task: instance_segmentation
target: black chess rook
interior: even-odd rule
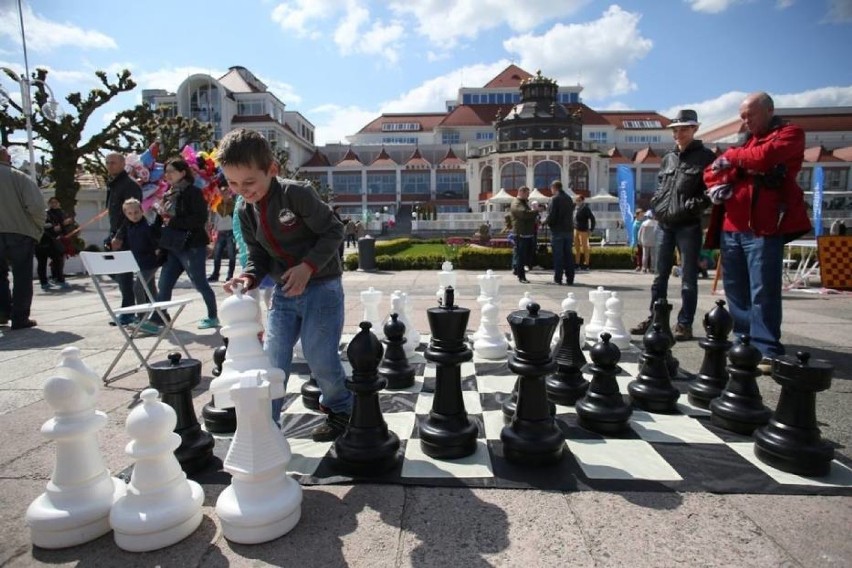
[[[733,344],[728,339],[733,327],[733,320],[725,305],[725,300],[718,299],[715,307],[705,314],[703,321],[706,337],[699,340],[699,346],[705,351],[700,370],[688,387],[688,399],[692,405],[701,408],[708,409],[711,401],[719,397],[724,389],[728,379],[726,368],[727,354]]]
[[[511,423],[503,428],[500,435],[506,459],[515,463],[532,466],[548,465],[558,462],[564,456],[565,442],[564,434],[558,426],[550,409],[544,376],[556,370],[556,364],[550,354],[549,346],[559,319],[555,313],[540,310],[540,305],[532,301],[526,309],[513,312],[507,318],[513,334],[515,349],[508,363],[509,369],[519,375],[517,407]]]
[[[729,378],[726,386],[721,395],[710,402],[711,420],[716,426],[741,434],[750,435],[758,427],[767,424],[772,412],[763,404],[756,378],[762,374],[757,368],[762,358],[761,352],[750,344],[750,336],[743,335],[740,343],[732,348],[728,355],[730,363],[727,368]]]
[[[637,378],[628,384],[628,392],[635,407],[653,413],[676,413],[680,393],[672,384],[666,357],[667,352],[670,352],[668,338],[663,332],[660,323],[653,323],[643,338],[643,352],[640,358],[640,366]]]
[[[435,389],[432,410],[419,426],[421,449],[429,456],[438,459],[457,459],[473,454],[476,450],[478,427],[467,415],[462,394],[460,364],[472,359],[473,353],[464,340],[471,310],[454,305],[454,289],[450,286],[445,289],[441,305],[426,310],[431,333],[430,343],[425,353],[425,358],[436,365]]]
[[[415,370],[409,363],[403,345],[408,341],[405,337],[406,329],[404,323],[400,321],[397,313],[392,313],[389,320],[383,327],[384,335],[385,352],[377,373],[387,381],[387,389],[392,390],[404,389],[415,385]]]
[[[345,431],[335,442],[334,446],[336,458],[335,467],[350,474],[363,476],[380,475],[395,467],[400,461],[400,441],[397,435],[388,429],[380,408],[378,392],[385,387],[386,381],[378,376],[377,369],[383,353],[382,344],[370,330],[371,324],[365,321],[360,324],[361,331],[354,337],[347,348],[347,356],[352,368],[352,377],[346,383],[346,388],[353,392],[355,397],[351,419]]]
[[[632,414],[632,408],[625,402],[615,377],[621,370],[618,365],[621,355],[619,348],[610,342],[611,336],[605,332],[600,334],[600,341],[591,348],[590,353],[592,364],[588,367],[593,376],[586,394],[575,405],[580,426],[594,432],[605,435],[617,434],[628,429],[629,420]]]
[[[547,376],[546,381],[547,394],[550,401],[556,404],[573,406],[586,392],[590,383],[583,377],[582,368],[587,364],[580,341],[580,331],[584,320],[574,311],[567,311],[560,317],[560,342],[556,350],[555,359],[557,367],[556,372]]]
[[[821,439],[816,417],[816,394],[831,387],[833,368],[824,361],[810,361],[810,353],[800,352],[795,357],[785,356],[774,360],[772,377],[782,388],[775,412],[767,425],[754,431],[755,444],[754,449],[756,457],[773,467],[793,474],[811,477],[820,477],[829,474],[835,450],[831,444]]]

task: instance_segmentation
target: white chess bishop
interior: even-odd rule
[[[216,513],[222,524],[224,536],[231,541],[244,544],[255,544],[269,541],[284,535],[295,527],[301,516],[302,490],[299,484],[285,473],[291,456],[290,446],[269,416],[270,386],[263,371],[257,374],[244,373],[237,384],[231,387],[231,398],[234,402],[237,419],[237,429],[223,466],[232,476],[232,482],[219,496],[216,503]]]
[[[361,321],[367,321],[371,323],[372,329],[376,332],[381,329],[383,318],[380,311],[380,305],[383,295],[382,291],[378,290],[373,287],[369,287],[369,289],[361,292],[360,297],[363,307],[363,313]]]
[[[599,336],[605,325],[606,321],[605,313],[606,309],[605,303],[610,296],[610,291],[606,290],[603,286],[599,286],[594,290],[590,290],[588,294],[589,300],[593,306],[593,310],[591,318],[586,324],[585,331],[585,336],[587,340],[595,342],[599,341]]]
[[[631,348],[630,335],[626,329],[623,320],[623,303],[619,297],[617,292],[613,291],[605,302],[605,325],[600,333],[609,333],[611,337],[610,341],[623,350]]]
[[[258,338],[258,334],[263,328],[258,322],[259,304],[256,299],[238,289],[222,303],[219,312],[222,323],[221,334],[229,339],[225,360],[220,375],[211,382],[209,389],[213,396],[214,406],[219,409],[234,408],[230,395],[230,388],[238,382],[242,373],[250,371],[265,371],[270,384],[272,399],[284,397],[284,387],[285,373],[280,369],[273,367]]]
[[[194,532],[201,523],[204,493],[199,484],[187,478],[173,452],[180,446],[181,438],[174,430],[177,420],[174,409],[158,400],[158,390],[149,388],[141,392],[142,403],[132,410],[126,421],[126,430],[131,440],[125,448],[135,463],[126,495],[118,499],[111,509],[110,518],[116,544],[125,551],[138,552],[157,550],[179,542]]]
[[[54,417],[43,424],[41,431],[46,438],[55,442],[55,466],[46,490],[29,505],[26,514],[26,522],[30,529],[32,542],[37,546],[51,549],[75,546],[95,539],[111,531],[109,516],[113,503],[126,493],[126,483],[112,476],[104,465],[98,444],[97,432],[107,424],[107,414],[94,409],[101,384],[98,374],[81,361],[79,348],[67,347],[62,350],[61,360],[54,373],[44,384],[44,398],[54,412]]]

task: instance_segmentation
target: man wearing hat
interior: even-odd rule
[[[672,331],[676,340],[685,341],[693,338],[692,327],[697,305],[698,259],[702,241],[701,217],[710,204],[703,178],[703,170],[715,160],[715,154],[694,137],[699,125],[696,111],[689,109],[680,110],[670,125],[676,147],[664,155],[661,162],[656,190],[651,200],[651,208],[658,223],[656,252],[657,256],[657,272],[652,286],[651,309],[656,300],[667,298],[667,288],[673,265],[675,249],[680,251],[683,268],[681,291],[682,304]],[[651,325],[651,315],[631,330],[633,334],[644,334]]]

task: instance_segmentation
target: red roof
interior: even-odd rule
[[[637,129],[653,129],[657,126],[644,128],[628,127],[624,126],[625,121],[659,121],[661,126],[658,128],[665,128],[670,124],[670,120],[655,111],[632,110],[628,111],[599,111],[600,116],[610,124],[620,129],[636,130]]]
[[[582,103],[571,103],[563,105],[570,114],[574,114],[578,109],[581,113],[581,120],[583,125],[603,125],[607,126],[611,124],[602,114],[594,110]]]
[[[634,163],[639,164],[661,164],[661,159],[649,146],[638,151],[634,157]]]
[[[315,149],[313,155],[300,167],[332,167],[328,159],[319,149]]]
[[[380,154],[369,164],[372,169],[387,168],[395,168],[398,164],[391,158],[383,147]]]
[[[490,126],[496,121],[503,118],[513,108],[513,104],[484,104],[480,105],[459,105],[452,111],[440,122],[440,126],[458,127],[463,126]]]
[[[820,145],[808,148],[804,151],[804,161],[812,163],[823,162],[839,162],[843,161],[842,159],[837,157]]]
[[[444,157],[439,163],[439,168],[446,168],[450,169],[455,168],[462,168],[465,166],[465,162],[457,157],[453,150],[451,146]]]
[[[832,153],[836,157],[840,159],[848,162],[852,162],[852,146],[846,146],[848,147],[838,148],[834,149]]]
[[[341,161],[336,164],[337,167],[362,167],[363,165],[358,156],[350,147],[347,152],[341,160]]]
[[[505,69],[486,84],[483,88],[493,88],[520,87],[521,81],[534,77],[530,73],[513,64],[511,64]]]
[[[423,158],[418,147],[408,159],[405,163],[405,169],[427,169],[431,167],[430,162]]]
[[[617,147],[613,147],[608,153],[610,157],[611,164],[628,164],[632,162],[621,154]]]
[[[358,133],[389,133],[406,134],[432,131],[436,125],[440,123],[447,114],[443,112],[441,113],[422,113],[400,114],[383,114],[362,128]],[[393,123],[416,123],[420,125],[420,131],[386,131],[382,129],[383,124],[391,124]]]
[[[782,110],[779,114],[782,118],[801,127],[805,132],[824,131],[848,131],[852,130],[852,114],[828,114],[830,113],[815,115],[784,115]]]

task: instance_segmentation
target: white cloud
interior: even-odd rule
[[[786,9],[790,7],[794,4],[795,0],[776,0],[776,9],[782,10]]]
[[[180,84],[190,76],[196,74],[200,74],[209,75],[215,78],[224,75],[224,71],[215,69],[192,66],[182,66],[184,67],[163,68],[151,71],[142,71],[134,72],[132,76],[137,83],[139,89],[164,89],[172,92],[176,91]]]
[[[328,104],[310,109],[305,113],[316,126],[315,132],[316,142],[318,146],[337,142],[346,143],[346,136],[356,133],[367,124],[376,118],[381,112],[367,110],[356,106],[344,106],[333,104]]]
[[[279,24],[284,31],[294,32],[300,37],[308,37],[312,39],[318,39],[321,35],[320,31],[314,27],[315,23],[332,17],[341,3],[337,0],[295,0],[290,2],[282,2],[273,9],[271,16],[273,21]]]
[[[623,94],[637,89],[637,85],[628,77],[627,69],[631,64],[645,57],[651,50],[653,42],[642,35],[638,27],[641,15],[626,11],[614,5],[608,8],[598,20],[580,24],[557,24],[541,35],[527,34],[504,40],[503,45],[506,50],[519,55],[519,65],[526,69],[546,69],[549,75],[563,85],[581,83],[584,87],[583,96],[587,99],[598,99]],[[570,58],[565,56],[565,46],[572,46]]]
[[[723,12],[732,6],[743,1],[744,0],[683,0],[690,5],[693,11],[712,14],[717,14]],[[785,0],[781,0],[782,3]]]
[[[831,23],[848,23],[852,22],[852,0],[828,0],[829,8],[825,20]]]
[[[302,97],[298,95],[294,86],[288,83],[274,79],[259,77],[267,86],[269,91],[270,91],[288,106],[298,104],[302,102]]]
[[[468,0],[419,0],[415,2],[405,1],[392,1],[389,8],[398,15],[412,15],[417,21],[417,32],[426,37],[434,44],[446,49],[453,47],[461,38],[473,39],[482,32],[506,24],[514,31],[529,31],[542,22],[573,14],[590,0],[563,0],[556,2],[549,0],[527,0],[520,4],[515,0],[480,0],[476,2]]]
[[[65,47],[73,47],[87,49],[114,49],[118,47],[116,41],[111,37],[94,29],[84,29],[72,24],[55,22],[34,13],[29,5],[23,4],[23,18],[28,48],[36,52],[46,52]],[[20,27],[17,9],[13,2],[3,2],[0,6],[0,37],[6,37],[19,45],[21,44]]]

